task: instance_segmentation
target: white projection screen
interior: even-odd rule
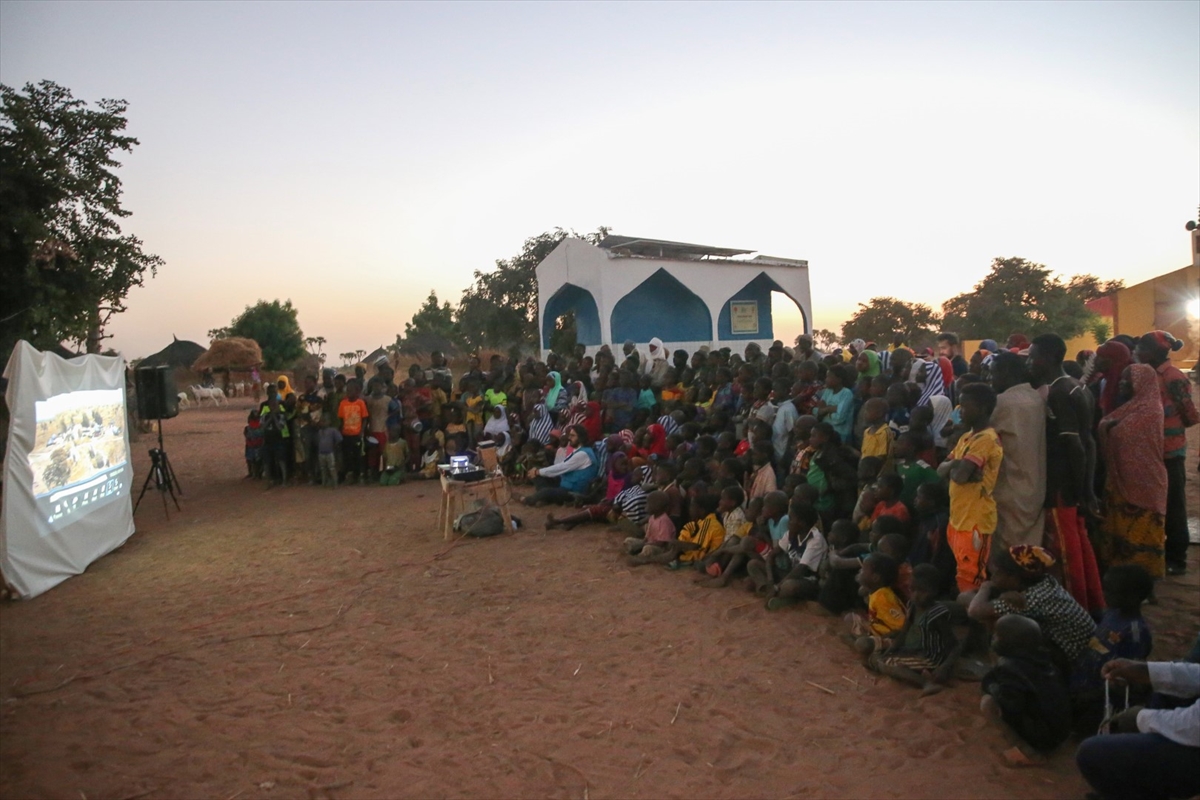
[[[134,532],[130,492],[133,477],[127,426],[124,363],[122,358],[89,355],[70,360],[39,351],[23,340],[14,348],[4,374],[9,381],[5,398],[10,412],[8,445],[4,463],[3,512],[0,521],[0,567],[6,580],[25,598],[32,597],[85,570],[89,564],[123,544]]]

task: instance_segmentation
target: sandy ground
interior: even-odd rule
[[[568,797],[1083,797],[1069,744],[1042,767],[1015,769],[1003,764],[1003,738],[978,715],[978,684],[962,683],[933,699],[866,673],[832,633],[833,621],[808,608],[769,613],[742,591],[695,589],[690,575],[649,567],[631,572],[618,561],[618,536],[598,528],[546,533],[537,517],[517,535],[447,545],[434,530],[438,486],[266,490],[243,478],[240,436],[248,402],[190,411],[166,424],[167,445],[184,489],[183,510],[167,520],[155,495],[137,513],[138,533],[122,548],[38,599],[0,606],[0,796],[73,798]],[[1189,576],[1163,582],[1160,605],[1149,611],[1159,658],[1186,652],[1200,609],[1196,547]],[[134,445],[137,467],[145,470],[148,436]]]

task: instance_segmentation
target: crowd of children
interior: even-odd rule
[[[776,610],[808,600],[846,618],[845,636],[868,668],[935,694],[961,671],[961,656],[995,650],[983,679],[983,710],[1001,720],[1029,749],[1047,751],[1104,717],[1104,668],[1114,658],[1146,659],[1152,641],[1139,607],[1153,598],[1155,580],[1187,569],[1182,430],[1199,422],[1188,379],[1168,360],[1174,337],[1158,330],[1137,339],[1122,336],[1069,360],[1061,337],[1012,335],[1003,347],[990,339],[965,358],[954,334],[939,334],[935,349],[855,341],[831,354],[818,353],[805,336],[796,345],[669,352],[655,339],[645,353],[627,341],[618,355],[605,345],[595,353],[549,354],[544,361],[492,358],[487,369],[475,358],[456,382],[440,352],[399,381],[383,359],[372,374],[307,376],[299,394],[283,378],[246,426],[247,471],[275,483],[397,482],[434,476],[452,454],[477,460],[479,447],[492,447],[512,482],[532,484],[527,505],[573,507],[546,517],[548,530],[604,522],[623,532],[623,551],[630,564],[694,569],[703,587],[743,586]]]

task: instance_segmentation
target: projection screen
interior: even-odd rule
[[[14,349],[4,373],[9,382],[6,395],[10,416],[8,446],[4,463],[3,512],[0,521],[0,570],[23,598],[34,597],[69,577],[84,571],[90,563],[124,543],[134,531],[130,493],[133,477],[128,436],[123,358],[90,355],[68,360],[51,353],[42,353],[22,340]]]

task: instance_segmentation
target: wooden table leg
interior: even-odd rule
[[[504,524],[504,532],[509,534],[513,530],[511,518],[507,502],[501,502],[498,496],[497,486],[494,482],[490,488],[490,495],[492,500],[498,508]]]

